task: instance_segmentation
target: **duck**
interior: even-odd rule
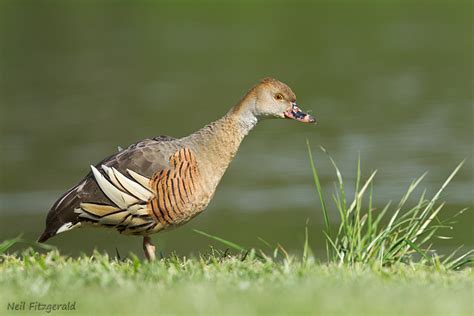
[[[45,228],[37,241],[43,243],[55,236],[65,232],[84,227],[98,227],[116,229],[120,234],[143,237],[143,248],[145,256],[150,262],[156,259],[155,248],[150,236],[156,233],[183,225],[202,212],[209,204],[223,175],[236,154],[242,141],[259,122],[268,119],[289,119],[305,123],[316,123],[315,118],[298,107],[295,94],[288,85],[274,78],[264,78],[252,87],[237,104],[230,109],[223,117],[182,138],[175,138],[168,136],[161,136],[145,139],[118,151],[94,165],[90,165],[90,171],[79,183],[68,190],[53,204],[46,217]]]

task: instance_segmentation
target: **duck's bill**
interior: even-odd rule
[[[304,112],[295,104],[293,104],[291,108],[285,112],[284,111],[284,116],[287,118],[306,123],[316,123],[316,119],[312,116]]]

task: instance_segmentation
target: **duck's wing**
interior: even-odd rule
[[[101,166],[103,173],[93,166],[91,167],[95,181],[99,187],[109,200],[106,204],[81,202],[74,211],[78,216],[79,223],[91,224],[104,227],[112,227],[125,234],[144,235],[155,233],[167,227],[178,225],[188,220],[195,214],[191,208],[195,199],[195,193],[200,187],[197,182],[199,175],[196,158],[191,149],[182,147],[169,157],[169,166],[155,172],[151,178],[145,177],[127,168],[128,177],[113,167]]]
[[[140,184],[136,179],[142,180],[151,178],[156,173],[169,167],[169,158],[179,147],[174,137],[160,136],[151,139],[147,139],[132,145],[106,158],[91,168],[91,172],[75,186],[63,194],[54,204],[47,215],[45,232],[38,238],[39,243],[45,241],[58,233],[74,228],[81,220],[76,210],[80,208],[82,203],[92,213],[93,206],[87,203],[104,206],[99,209],[94,209],[98,215],[113,212],[112,208],[125,206],[112,203],[110,193],[105,195],[104,188],[100,186],[99,179],[103,178],[115,185],[121,186],[121,192],[126,194],[115,198],[126,199],[128,195],[137,198],[133,193],[138,194],[137,192],[129,192],[119,183],[118,176],[122,181],[131,180],[142,187],[135,186],[135,191],[141,191],[144,195],[148,189],[142,185],[144,181]],[[134,184],[127,183],[125,186]],[[142,194],[141,198],[146,198]]]

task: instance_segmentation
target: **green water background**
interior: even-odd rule
[[[467,159],[465,166],[442,197],[447,201],[444,216],[449,216],[461,208],[473,206],[473,10],[471,2],[447,1],[231,1],[223,3],[211,1],[100,2],[84,1],[2,1],[0,5],[0,153],[0,240],[23,233],[25,238],[34,239],[42,231],[47,210],[64,190],[73,185],[88,171],[88,166],[115,151],[118,145],[124,147],[143,138],[159,135],[183,136],[220,117],[260,78],[273,76],[287,83],[296,92],[300,108],[312,111],[320,124],[311,126],[289,121],[264,121],[249,135],[222,181],[208,209],[187,225],[155,236],[154,240],[164,256],[175,250],[179,254],[205,252],[210,241],[191,230],[197,229],[221,236],[248,247],[264,247],[257,237],[282,245],[293,252],[301,251],[306,219],[310,219],[309,229],[312,246],[317,256],[323,256],[322,216],[311,177],[305,142],[308,138],[315,149],[323,145],[339,164],[347,181],[355,180],[357,158],[360,152],[365,177],[374,169],[379,169],[374,190],[376,206],[400,198],[411,180],[429,170],[423,185],[432,195],[460,160]],[[65,253],[89,253],[93,249],[141,253],[141,239],[121,236],[113,231],[88,229],[70,232],[50,241]],[[436,243],[443,253],[461,244],[473,248],[472,211],[461,217],[455,230],[445,232],[455,239]],[[314,151],[327,194],[333,190],[334,174],[323,152]],[[331,221],[337,223],[337,214],[333,211]]]

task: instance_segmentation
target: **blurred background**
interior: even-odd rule
[[[0,5],[0,119],[0,241],[23,233],[25,238],[35,240],[42,230],[48,210],[61,193],[78,182],[94,163],[117,150],[139,140],[158,135],[184,136],[221,117],[254,84],[263,77],[273,76],[288,84],[297,94],[300,108],[312,111],[320,124],[311,126],[289,121],[264,121],[249,135],[222,181],[208,209],[188,224],[176,230],[155,235],[154,241],[165,257],[175,250],[181,256],[206,252],[211,241],[192,231],[196,229],[220,236],[247,247],[265,248],[258,237],[297,253],[303,247],[305,221],[309,219],[310,242],[316,255],[324,258],[321,209],[313,184],[305,140],[311,143],[327,197],[334,189],[335,174],[326,157],[318,148],[324,146],[339,164],[346,181],[354,181],[359,152],[365,177],[374,169],[379,169],[375,182],[374,196],[377,208],[391,200],[398,201],[413,179],[429,171],[418,193],[425,187],[431,196],[459,162],[468,159],[443,196],[447,203],[442,215],[446,217],[465,207],[473,207],[473,8],[471,2],[447,1],[230,1],[225,4],[212,1],[139,1],[117,2],[71,1],[2,1]],[[114,254],[117,247],[123,256],[131,251],[141,255],[141,238],[127,237],[106,229],[85,229],[69,232],[49,241],[66,254],[90,253],[94,248]],[[437,249],[447,252],[462,244],[473,248],[473,211],[461,216],[456,228],[443,234],[454,236],[453,240],[440,240]],[[333,211],[331,221],[337,223],[337,214]]]

